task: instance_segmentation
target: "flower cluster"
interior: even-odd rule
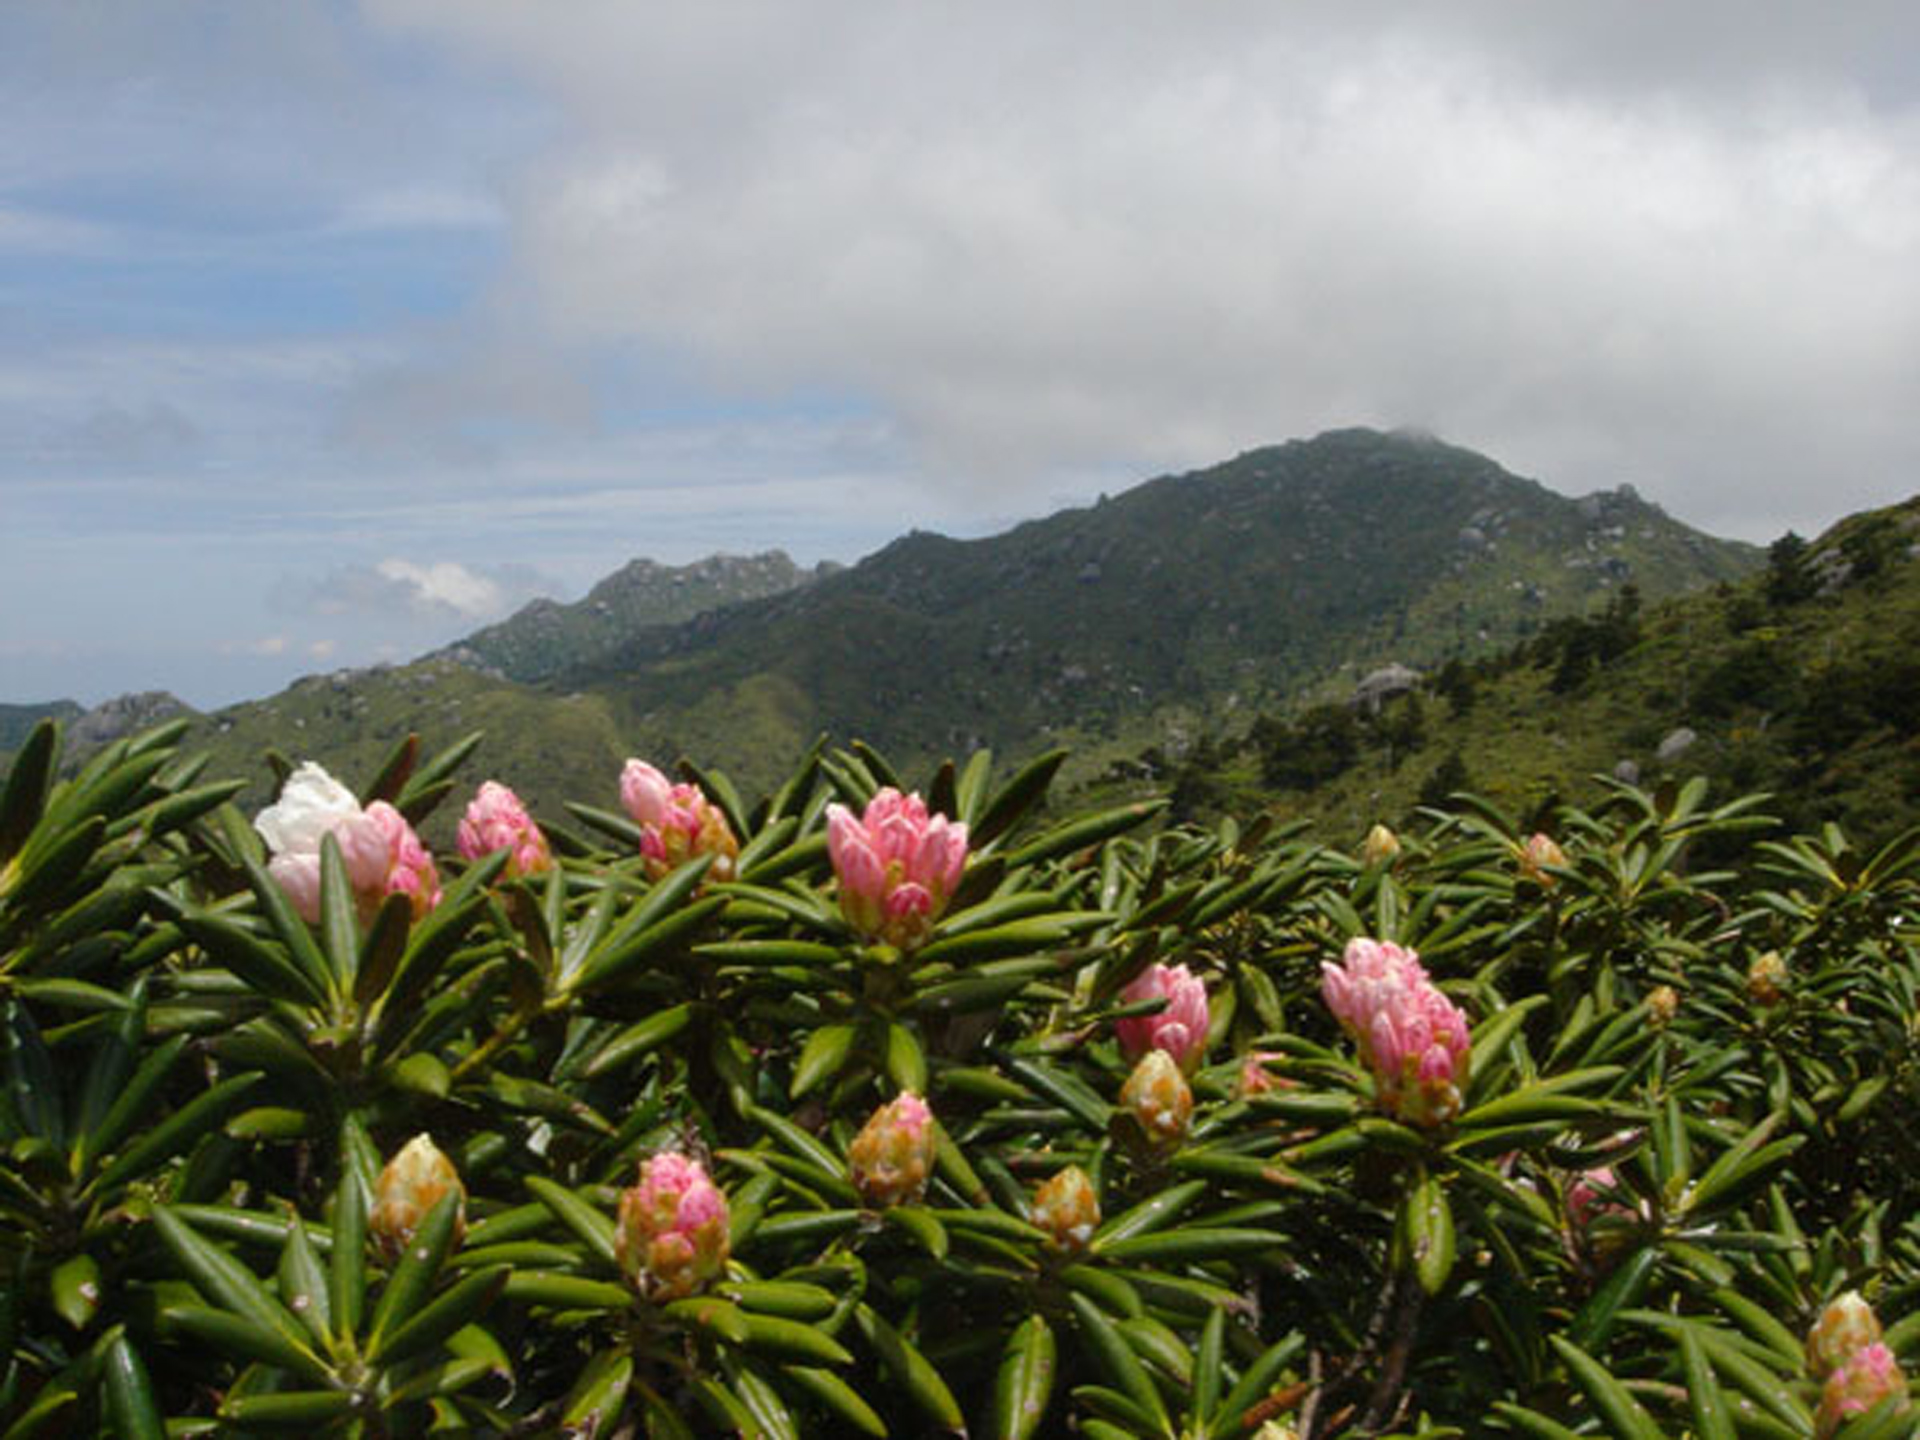
[[[552,860],[546,838],[513,790],[491,779],[482,784],[459,825],[457,836],[459,852],[468,861],[478,860],[504,849],[510,853],[504,874],[510,878],[527,878],[543,874],[551,868]]]
[[[1463,1013],[1431,981],[1416,953],[1392,943],[1357,937],[1348,943],[1341,963],[1323,962],[1322,995],[1329,1009],[1359,1047],[1362,1060],[1373,1076],[1380,1105],[1401,1120],[1431,1128],[1458,1115],[1469,1071],[1469,1025]]]
[[[616,1259],[629,1282],[646,1298],[658,1301],[687,1298],[723,1273],[730,1253],[730,1217],[726,1198],[709,1178],[699,1161],[669,1150],[645,1160],[637,1183],[621,1193],[614,1237]]]
[[[1124,1017],[1114,1025],[1123,1054],[1132,1062],[1151,1050],[1165,1051],[1185,1073],[1191,1073],[1202,1057],[1211,1021],[1205,984],[1183,965],[1170,967],[1156,962],[1124,988],[1120,998],[1129,1003],[1164,999],[1164,1008],[1152,1013]]]
[[[849,1166],[855,1187],[869,1206],[880,1209],[917,1200],[924,1191],[931,1174],[937,1136],[931,1111],[920,1096],[908,1090],[875,1111],[848,1147]]]
[[[628,759],[621,775],[621,799],[630,816],[642,829],[640,848],[649,875],[657,881],[685,862],[708,854],[715,857],[708,873],[713,880],[731,880],[739,847],[723,812],[694,784],[670,782],[656,767],[637,759]]]
[[[1808,1367],[1814,1378],[1825,1382],[1815,1418],[1816,1436],[1823,1440],[1836,1434],[1850,1418],[1864,1413],[1887,1400],[1896,1400],[1895,1413],[1907,1412],[1907,1385],[1895,1355],[1883,1341],[1879,1319],[1858,1292],[1848,1291],[1827,1305],[1809,1333],[1806,1346]]]
[[[439,903],[441,892],[434,861],[405,818],[388,802],[376,801],[363,809],[352,793],[319,765],[306,761],[288,777],[277,803],[260,812],[253,823],[270,848],[269,871],[288,895],[298,913],[311,924],[320,914],[322,840],[331,833],[340,847],[345,872],[363,919],[369,918],[388,894],[407,894],[417,920]]]
[[[840,907],[848,921],[863,936],[908,952],[923,943],[946,908],[959,883],[967,855],[967,826],[938,814],[930,815],[921,797],[888,787],[877,791],[858,818],[842,804],[827,807],[829,853],[838,882]]]

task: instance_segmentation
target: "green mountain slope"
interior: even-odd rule
[[[718,607],[777,594],[804,584],[821,572],[799,568],[783,551],[775,550],[751,556],[716,555],[682,566],[663,565],[647,559],[635,559],[595,585],[584,599],[571,605],[539,598],[506,620],[474,633],[442,653],[464,664],[522,682],[538,682],[598,660],[645,627],[678,623]]]
[[[639,753],[664,764],[683,754],[727,771],[749,792],[772,781],[822,732],[865,739],[908,765],[987,744],[1011,759],[1059,742],[1079,746],[1082,777],[1170,732],[1202,733],[1229,718],[1285,706],[1316,685],[1350,688],[1355,674],[1390,660],[1431,668],[1451,656],[1489,653],[1553,621],[1603,605],[1628,579],[1652,598],[1751,572],[1760,552],[1693,532],[1625,489],[1573,501],[1505,471],[1486,457],[1423,437],[1352,429],[1249,453],[1212,469],[1150,481],[1118,496],[970,542],[915,531],[852,567],[673,624],[627,629],[610,649],[611,621],[589,618],[594,599],[546,616],[573,628],[552,647],[576,658],[549,666],[505,643],[534,645],[525,615],[428,661],[392,670],[310,678],[269,700],[220,712],[205,731],[236,774],[267,746],[329,760],[355,781],[409,728],[433,745],[478,728],[489,732],[477,771],[513,776],[539,807],[565,797],[609,802],[620,758]],[[454,656],[542,678],[536,687],[455,662]],[[623,576],[662,572],[637,562]]]
[[[1440,684],[1387,704],[1376,718],[1332,702],[1224,727],[1184,756],[1153,755],[1137,768],[1182,791],[1191,808],[1248,811],[1266,805],[1315,820],[1322,834],[1352,838],[1451,788],[1470,788],[1518,814],[1541,809],[1551,796],[1590,801],[1600,788],[1595,775],[1617,775],[1650,785],[1704,774],[1722,794],[1761,789],[1775,792],[1769,810],[1800,830],[1837,820],[1861,845],[1876,843],[1920,821],[1920,562],[1920,499],[1848,518],[1809,545],[1778,542],[1764,573],[1647,608],[1626,623],[1549,624],[1527,643],[1438,677]]]
[[[1508,473],[1486,457],[1422,437],[1354,429],[1251,452],[1210,470],[1152,481],[1090,508],[1065,511],[991,538],[966,543],[916,531],[843,572],[782,596],[710,613],[684,626],[644,631],[603,660],[555,677],[608,698],[648,752],[690,751],[753,778],[823,731],[866,738],[890,753],[918,756],[980,744],[1020,752],[1062,736],[1095,746],[1128,738],[1154,713],[1276,704],[1343,665],[1397,660],[1421,667],[1512,642],[1551,616],[1584,613],[1630,578],[1651,598],[1748,572],[1759,552],[1692,531],[1624,489],[1575,502]]]

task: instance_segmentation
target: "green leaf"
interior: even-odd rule
[[[737,1305],[725,1299],[712,1296],[697,1296],[671,1302],[665,1306],[663,1313],[692,1331],[715,1336],[733,1345],[746,1344],[750,1335],[748,1317]]]
[[[1190,1413],[1204,1422],[1211,1419],[1219,1400],[1219,1385],[1223,1360],[1226,1313],[1224,1309],[1213,1309],[1203,1326],[1198,1348],[1194,1357],[1191,1390]]]
[[[770,1315],[742,1312],[745,1328],[745,1348],[776,1358],[814,1365],[844,1365],[852,1363],[852,1356],[832,1337],[815,1326]]]
[[[837,1075],[846,1062],[857,1034],[856,1026],[847,1024],[828,1024],[815,1029],[808,1039],[796,1063],[790,1087],[790,1098],[798,1100],[822,1083]]]
[[[352,1416],[361,1404],[360,1396],[350,1389],[307,1390],[228,1396],[218,1414],[225,1423],[242,1429],[311,1430],[331,1427],[332,1423]]]
[[[509,1278],[504,1293],[508,1299],[527,1304],[565,1310],[625,1310],[633,1305],[635,1297],[625,1286],[575,1275],[515,1269]]]
[[[1691,1408],[1699,1440],[1735,1440],[1735,1428],[1711,1365],[1698,1336],[1688,1328],[1679,1333],[1683,1369]]]
[[[1022,1081],[1075,1116],[1091,1129],[1104,1134],[1112,1113],[1112,1106],[1075,1075],[1034,1058],[1016,1057],[1008,1061],[1007,1068]]]
[[[614,1222],[575,1193],[542,1176],[529,1176],[525,1182],[527,1187],[566,1227],[587,1244],[591,1252],[610,1270],[617,1272],[619,1268],[614,1243],[615,1228]]]
[[[368,1349],[370,1355],[379,1355],[390,1332],[397,1331],[408,1318],[415,1316],[432,1290],[453,1240],[464,1197],[456,1189],[442,1196],[420,1221],[399,1260],[394,1266],[372,1315]]]
[[[822,1368],[790,1365],[782,1368],[789,1378],[829,1410],[837,1419],[861,1434],[882,1440],[888,1433],[885,1423],[864,1399],[839,1375]]]
[[[154,1396],[148,1372],[139,1354],[124,1335],[116,1335],[103,1354],[102,1375],[105,1407],[118,1440],[165,1440],[165,1426]]]
[[[1288,1237],[1272,1231],[1220,1226],[1199,1226],[1140,1234],[1125,1240],[1096,1244],[1096,1251],[1105,1259],[1124,1265],[1181,1265],[1244,1255],[1279,1254],[1284,1250]]]
[[[215,1084],[154,1128],[102,1168],[88,1188],[91,1193],[103,1194],[122,1181],[142,1176],[161,1163],[181,1153],[237,1110],[250,1091],[265,1077],[256,1071],[230,1077]]]
[[[337,837],[330,832],[322,836],[320,850],[320,926],[322,947],[331,971],[335,993],[341,995],[354,994],[361,942],[354,894],[346,875],[344,860]]]
[[[344,1337],[356,1335],[360,1327],[367,1285],[366,1258],[367,1193],[351,1167],[345,1167],[335,1191],[328,1288],[330,1318],[336,1333]]]
[[[560,1419],[565,1433],[589,1440],[612,1432],[623,1411],[634,1368],[634,1359],[630,1350],[622,1345],[597,1352],[582,1370],[562,1404]]]
[[[332,1311],[327,1278],[304,1225],[297,1216],[289,1215],[286,1240],[282,1248],[277,1275],[280,1299],[287,1309],[303,1323],[316,1344],[327,1348],[331,1343]]]
[[[617,977],[687,930],[689,913],[703,919],[726,905],[723,897],[711,897],[680,908],[702,881],[714,857],[704,856],[681,866],[652,887],[622,925],[579,962],[577,971],[566,972],[564,957],[560,989],[579,992]]]
[[[855,1321],[882,1364],[904,1388],[908,1396],[923,1413],[947,1432],[964,1433],[965,1427],[960,1407],[940,1374],[921,1352],[865,1303],[855,1306]]]
[[[74,1330],[84,1330],[97,1312],[100,1304],[102,1279],[99,1265],[90,1254],[82,1252],[65,1259],[51,1271],[49,1278],[50,1297],[55,1311]]]
[[[628,1063],[654,1051],[680,1035],[691,1022],[694,1012],[691,1003],[681,1003],[657,1012],[621,1031],[610,1040],[586,1063],[581,1073],[588,1079],[595,1079],[620,1069]]]
[[[167,1306],[162,1316],[165,1326],[185,1332],[223,1352],[239,1359],[273,1366],[317,1384],[329,1383],[332,1377],[328,1367],[312,1350],[270,1326],[230,1310],[194,1305]]]
[[[1079,1329],[1091,1355],[1105,1375],[1129,1401],[1154,1422],[1158,1434],[1171,1434],[1171,1425],[1161,1397],[1149,1374],[1112,1320],[1085,1296],[1075,1292],[1069,1296]]]
[[[223,1249],[202,1238],[168,1207],[157,1207],[152,1214],[156,1232],[204,1298],[243,1319],[286,1345],[288,1352],[303,1355],[307,1364],[325,1370],[307,1346],[304,1329],[251,1272]]]
[[[1167,1187],[1101,1225],[1091,1241],[1091,1249],[1098,1254],[1112,1244],[1120,1243],[1170,1224],[1209,1188],[1205,1180],[1193,1180]]]
[[[1649,1415],[1621,1382],[1593,1357],[1564,1337],[1549,1334],[1549,1341],[1616,1440],[1661,1440],[1661,1433]]]
[[[903,1204],[890,1207],[882,1212],[883,1223],[902,1231],[931,1259],[937,1262],[944,1260],[948,1252],[949,1242],[946,1228],[931,1211],[920,1205]]]
[[[405,1360],[433,1346],[480,1318],[502,1291],[510,1272],[508,1265],[487,1267],[459,1280],[438,1297],[396,1327],[383,1345],[376,1340],[368,1358],[389,1363]]]
[[[1053,1391],[1057,1368],[1057,1348],[1054,1333],[1043,1316],[1035,1312],[1013,1329],[1003,1352],[996,1383],[996,1424],[998,1440],[1030,1440],[1043,1422]]]
[[[1042,754],[1023,767],[982,807],[978,799],[984,792],[991,754],[980,750],[970,761],[957,789],[964,810],[960,818],[969,822],[969,842],[975,850],[983,849],[1012,828],[1021,817],[1042,798],[1052,779],[1070,752],[1062,747]]]
[[[0,867],[18,854],[41,818],[49,792],[60,748],[61,730],[59,721],[44,719],[37,723],[13,758],[4,790],[0,795]]]
[[[889,1021],[886,1027],[885,1067],[888,1075],[898,1089],[923,1096],[927,1095],[928,1071],[926,1058],[919,1040],[910,1026],[898,1021]]]
[[[1402,1212],[1407,1251],[1422,1289],[1430,1296],[1439,1295],[1450,1275],[1455,1257],[1455,1235],[1451,1209],[1442,1184],[1437,1176],[1424,1174],[1404,1199]]]
[[[1660,1261],[1661,1252],[1657,1244],[1639,1246],[1630,1257],[1615,1265],[1611,1272],[1576,1315],[1568,1330],[1568,1336],[1574,1343],[1591,1352],[1603,1347],[1623,1309],[1639,1304]]]

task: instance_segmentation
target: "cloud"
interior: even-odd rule
[[[478,623],[499,618],[537,595],[553,595],[556,583],[527,566],[513,564],[476,567],[453,561],[421,563],[391,556],[376,563],[337,567],[317,583],[282,588],[278,598],[282,608],[295,608],[323,616],[383,619],[396,627],[418,623]]]
[[[1908,416],[1912,356],[1920,351],[1920,115],[1913,72],[1886,61],[1920,48],[1920,21],[1895,6],[1867,6],[1857,30],[1780,6],[1645,11],[1538,6],[1516,25],[1511,5],[1367,7],[1361,20],[1269,6],[900,10],[878,20],[866,6],[719,5],[669,18],[608,4],[573,10],[567,24],[504,2],[386,0],[372,14],[513,68],[565,112],[567,126],[511,190],[513,298],[546,333],[584,345],[631,345],[682,354],[716,383],[773,393],[817,386],[865,395],[897,421],[917,471],[996,505],[1077,468],[1195,464],[1259,442],[1357,421],[1422,423],[1572,489],[1636,479],[1693,518],[1728,525],[1807,504],[1817,471],[1845,472],[1862,493],[1905,483],[1920,455]]]

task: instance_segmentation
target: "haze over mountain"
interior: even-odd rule
[[[820,733],[867,740],[904,763],[985,744],[1011,756],[1069,742],[1095,767],[1166,732],[1348,690],[1366,670],[1394,661],[1419,668],[1504,647],[1553,617],[1586,613],[1632,581],[1649,601],[1753,570],[1759,551],[1692,531],[1625,487],[1575,500],[1507,472],[1488,457],[1417,434],[1354,429],[1252,451],[1209,469],[1155,481],[973,542],[914,531],[853,566],[672,622],[618,626],[599,607],[634,591],[680,592],[664,568],[635,562],[576,606],[539,606],[412,666],[310,677],[278,696],[221,711],[207,726],[223,760],[244,773],[266,747],[323,758],[351,773],[412,729],[431,745],[485,728],[481,769],[508,777],[549,808],[565,798],[611,801],[611,777],[627,753],[669,763],[681,754],[728,771],[747,789],[773,778]],[[807,578],[781,556],[709,563],[709,579],[766,585]]]

